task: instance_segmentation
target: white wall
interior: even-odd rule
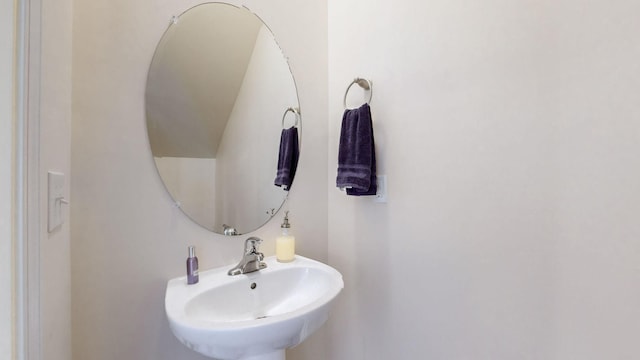
[[[70,169],[72,82],[71,84],[72,18],[72,0],[51,1],[43,0],[42,5],[41,35],[40,122],[40,211],[41,226],[40,249],[40,302],[41,348],[45,360],[67,360],[71,358],[71,275],[70,232],[69,207],[64,204],[62,207],[66,221],[61,227],[49,234],[47,228],[47,172],[52,169],[66,174],[65,195],[73,204],[73,199],[69,198],[72,175]]]
[[[158,171],[167,189],[175,200],[179,202],[182,209],[186,210],[188,216],[198,223],[214,229],[216,209],[214,205],[216,197],[215,191],[216,185],[216,159],[208,158],[159,157],[153,157]]]
[[[15,22],[15,5],[13,1],[2,0],[0,4],[0,359],[13,359],[13,331],[12,306],[13,292],[12,281],[14,272],[12,243],[13,235],[13,163],[14,125],[13,106],[14,62],[15,50],[14,46]]]
[[[180,13],[198,1],[150,1],[97,0],[75,2],[73,24],[73,89],[72,168],[73,172],[72,205],[73,358],[77,360],[148,359],[204,359],[179,343],[170,332],[162,306],[166,280],[184,274],[187,245],[197,245],[200,265],[202,269],[232,264],[239,261],[245,237],[227,238],[209,232],[194,224],[175,207],[157,175],[147,141],[143,103],[147,71],[155,46],[165,30],[171,16]],[[298,86],[305,127],[304,141],[295,189],[288,200],[299,253],[322,260],[327,259],[327,202],[326,198],[327,128],[326,0],[298,3],[282,0],[268,1],[247,1],[242,3],[258,13],[271,28],[290,61]],[[290,359],[325,359],[324,333],[321,332],[290,353]],[[281,216],[253,234],[265,238],[264,254],[273,254]]]
[[[606,2],[556,1],[423,1],[367,2],[359,0],[329,1],[329,260],[344,274],[346,287],[331,318],[330,359],[629,359],[638,357],[636,335],[640,329],[639,244],[640,182],[640,101],[640,43],[639,3],[619,0]],[[333,188],[344,89],[356,75],[373,79],[374,97],[372,105],[380,174],[388,174],[388,204],[376,204],[365,198],[350,198]]]

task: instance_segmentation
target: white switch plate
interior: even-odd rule
[[[382,203],[386,203],[387,201],[387,176],[385,175],[377,175],[377,190],[376,194],[374,198],[374,202]]]
[[[64,222],[62,207],[65,202],[64,196],[65,175],[59,172],[49,171],[48,174],[48,231],[51,232]]]

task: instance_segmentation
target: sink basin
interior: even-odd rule
[[[326,264],[297,255],[291,263],[278,263],[274,256],[266,258],[267,268],[248,274],[230,276],[226,273],[233,265],[200,272],[200,282],[193,285],[187,285],[186,276],[173,279],[168,282],[165,298],[165,308],[172,332],[184,345],[208,357],[223,360],[280,360],[285,358],[285,349],[299,344],[320,327],[327,319],[331,303],[340,292],[344,285],[341,274]]]

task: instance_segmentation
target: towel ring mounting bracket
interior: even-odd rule
[[[369,92],[369,97],[367,101],[365,103],[369,104],[371,102],[372,98],[372,83],[370,80],[362,78],[355,78],[349,85],[346,90],[344,95],[343,102],[344,108],[347,109],[346,100],[347,100],[347,96],[351,88],[354,84],[358,84],[364,90]]]
[[[298,127],[300,118],[300,113],[298,109],[293,107],[288,107],[283,114],[282,121],[282,128],[285,129],[285,121],[286,115],[290,112],[292,112],[294,114],[295,118],[295,122],[293,126],[296,127]]]

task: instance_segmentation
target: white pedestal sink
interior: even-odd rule
[[[165,307],[170,326],[175,336],[186,346],[208,357],[223,360],[285,360],[285,350],[302,342],[327,321],[330,304],[340,292],[344,285],[341,274],[330,266],[301,256],[297,256],[291,263],[278,263],[274,257],[266,258],[267,268],[248,274],[230,276],[226,274],[232,265],[201,272],[199,284],[187,285],[186,277],[175,278],[168,282],[165,298]]]

